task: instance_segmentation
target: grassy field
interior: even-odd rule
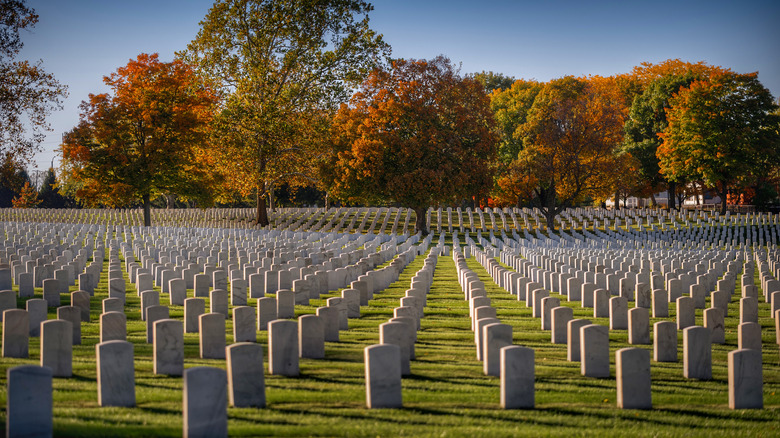
[[[499,378],[485,376],[476,357],[467,304],[458,284],[453,259],[440,256],[416,348],[417,359],[411,365],[412,375],[403,379],[404,409],[369,410],[365,406],[363,348],[379,342],[378,325],[388,320],[424,259],[419,256],[390,288],[378,294],[341,335],[340,342],[326,344],[326,359],[302,359],[300,378],[266,375],[266,409],[229,408],[229,433],[233,436],[599,436],[780,436],[780,363],[773,325],[766,302],[759,305],[764,345],[764,410],[732,410],[728,409],[727,354],[737,346],[738,300],[732,301],[726,324],[726,345],[713,345],[713,379],[707,382],[683,378],[681,333],[678,363],[651,363],[653,407],[650,411],[621,410],[616,407],[614,351],[628,346],[626,331],[610,331],[612,377],[607,379],[582,378],[578,363],[566,362],[566,346],[550,344],[550,332],[541,332],[539,320],[531,317],[530,309],[493,283],[482,267],[472,258],[468,265],[482,277],[500,320],[514,327],[514,343],[534,348],[536,357],[536,409],[506,411],[499,408]],[[145,343],[145,323],[140,320],[140,302],[128,282],[128,339],[135,345],[136,408],[102,408],[97,405],[95,346],[99,338],[100,301],[107,296],[105,271],[92,302],[91,322],[82,324],[82,345],[74,346],[73,378],[54,378],[54,427],[56,436],[182,436],[182,379],[152,374],[152,346]],[[39,338],[30,338],[30,359],[2,359],[0,366],[0,403],[6,404],[6,369],[20,364],[39,364]],[[185,367],[208,366],[225,368],[224,360],[199,360],[197,334],[185,334]],[[608,321],[561,299],[564,304],[574,306],[574,315],[606,326]],[[311,301],[311,306],[296,306],[296,315],[312,313],[336,292]],[[182,306],[171,306],[171,318],[183,318]],[[258,342],[267,347],[267,332],[258,332]],[[232,343],[232,326],[228,319],[228,343]],[[697,309],[697,324],[701,324],[703,311]],[[5,425],[5,409],[0,414],[0,422]],[[668,319],[674,322],[673,305]],[[160,301],[167,303],[167,294]]]

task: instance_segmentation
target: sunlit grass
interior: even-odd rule
[[[485,376],[476,357],[468,312],[451,257],[440,257],[416,347],[417,358],[411,365],[412,375],[403,379],[404,409],[370,410],[365,407],[363,348],[379,341],[378,326],[389,319],[407,289],[414,273],[422,267],[424,257],[418,257],[394,284],[361,309],[362,318],[350,320],[350,330],[340,332],[340,343],[327,343],[325,360],[301,359],[301,377],[266,376],[266,409],[229,408],[229,433],[234,436],[568,436],[598,435],[621,436],[777,436],[780,432],[780,367],[773,322],[768,316],[768,303],[759,304],[764,344],[764,410],[728,410],[726,354],[736,348],[737,300],[732,301],[726,324],[726,345],[713,345],[713,380],[703,382],[682,377],[682,337],[678,363],[651,363],[653,407],[649,412],[617,409],[613,352],[628,345],[626,331],[610,331],[612,379],[582,378],[578,363],[566,362],[566,346],[550,344],[550,332],[540,331],[540,323],[516,297],[497,287],[473,257],[467,263],[481,277],[501,321],[513,326],[514,342],[536,350],[536,409],[508,411],[499,408],[499,378]],[[182,379],[152,375],[152,347],[145,343],[145,323],[140,320],[140,302],[131,283],[127,284],[128,339],[135,344],[136,408],[102,408],[97,405],[95,346],[99,337],[100,301],[107,296],[105,271],[91,304],[91,322],[82,325],[82,345],[74,346],[73,378],[54,378],[54,422],[55,436],[180,436],[182,432]],[[39,338],[30,338],[30,359],[2,359],[0,366],[0,403],[6,404],[6,369],[21,364],[39,363]],[[198,334],[185,334],[185,367],[210,366],[225,368],[224,360],[203,360],[198,357]],[[562,304],[574,307],[574,316],[606,325],[609,321],[562,299]],[[305,306],[296,306],[296,316],[312,312],[341,291],[334,291]],[[182,318],[182,306],[171,306],[171,317]],[[267,332],[258,332],[258,341],[267,348]],[[232,342],[232,322],[227,320],[228,343]],[[701,310],[697,310],[697,323],[701,323]],[[675,320],[673,311],[665,320]],[[63,295],[63,306],[70,301]],[[167,294],[160,301],[167,304]],[[5,422],[4,409],[0,421]]]

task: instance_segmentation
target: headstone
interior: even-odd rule
[[[226,334],[226,329],[225,316],[221,313],[207,313],[199,316],[199,333],[200,357],[203,359],[225,359]]]
[[[297,321],[283,320],[276,320],[268,323],[268,331],[269,373],[273,375],[294,376],[299,376],[298,328]]]
[[[99,406],[110,406],[131,407],[135,406],[136,400],[135,395],[134,360],[133,343],[121,340],[111,340],[102,342],[96,345],[96,357],[98,400]]]
[[[30,318],[27,310],[17,309],[9,309],[2,312],[3,317],[2,322],[2,357],[7,358],[27,358],[29,355],[29,344]]]
[[[611,296],[608,290],[604,289],[596,289],[593,293],[594,314],[594,318],[609,317],[610,306],[609,301]]]
[[[609,303],[610,330],[624,330],[628,329],[628,303],[625,297],[620,296],[610,298]]]
[[[146,326],[147,342],[148,343],[152,344],[154,340],[154,323],[157,321],[167,319],[170,317],[169,310],[168,306],[155,305],[146,308],[145,313]]]
[[[676,324],[669,321],[662,321],[654,323],[654,360],[657,362],[677,362],[677,357],[678,341]]]
[[[609,362],[609,335],[607,327],[595,324],[590,324],[580,328],[580,342],[581,374],[584,376],[601,378],[610,376]]]
[[[366,401],[368,409],[383,408],[402,408],[401,375],[401,357],[400,347],[394,344],[378,344],[364,348],[364,354],[366,389]]]
[[[57,308],[57,319],[64,320],[71,322],[72,330],[72,345],[81,345],[81,309],[73,306],[62,306]]]
[[[695,325],[695,306],[694,300],[690,297],[683,296],[676,299],[676,315],[677,329],[682,330],[688,327]]]
[[[514,345],[503,347],[500,351],[500,403],[502,408],[507,409],[533,408],[535,404],[535,365],[534,350],[530,348]]]
[[[748,297],[740,299],[740,323],[752,322],[757,323],[758,321],[758,302],[756,298]]]
[[[40,325],[42,322],[47,320],[47,301],[42,299],[30,299],[25,302],[28,314],[30,326],[29,327],[29,336],[34,337],[40,337]]]
[[[49,367],[52,371],[52,375],[56,377],[70,377],[72,374],[72,360],[73,330],[71,321],[57,319],[53,320],[48,320],[41,323],[40,364],[44,367]]]
[[[399,362],[401,375],[410,375],[411,348],[410,341],[408,337],[408,329],[406,325],[400,322],[389,322],[380,324],[379,328],[380,344],[390,344],[397,345],[400,350]]]
[[[652,291],[652,302],[653,318],[665,318],[669,316],[668,296],[665,290],[658,289]]]
[[[702,380],[708,380],[712,378],[711,342],[711,330],[705,327],[697,326],[692,326],[683,330],[684,377],[689,378],[694,378]]]
[[[225,370],[209,367],[195,367],[184,370],[183,385],[183,434],[184,438],[207,437],[219,438],[228,436],[227,389],[227,375]]]
[[[247,306],[247,282],[242,278],[236,278],[231,281],[231,304],[234,306]]]
[[[512,326],[507,324],[495,323],[486,325],[482,329],[483,367],[483,371],[485,375],[500,377],[501,365],[500,354],[501,348],[512,345]]]
[[[82,291],[75,291],[71,293],[71,305],[77,307],[81,310],[81,320],[84,322],[90,322],[90,296],[88,292]]]
[[[153,350],[153,368],[154,374],[158,374],[174,376],[181,376],[183,372],[184,344],[183,339],[183,322],[172,319],[164,319],[155,322],[153,326],[154,331]]]
[[[712,343],[722,344],[725,343],[725,325],[723,312],[718,308],[709,308],[704,310],[703,314],[704,326],[710,330],[712,337]]]
[[[185,333],[198,333],[199,329],[199,316],[205,313],[205,300],[202,298],[188,298],[184,300],[184,327]]]
[[[113,298],[107,298],[102,300],[101,305],[102,303],[102,313],[105,313],[113,311],[124,312],[124,304],[121,299]]]
[[[228,293],[226,290],[218,289],[213,289],[209,294],[210,302],[209,300],[210,313],[219,313],[223,314],[227,318],[228,316],[228,311],[229,307],[228,302]]]
[[[147,291],[143,291],[140,293],[141,303],[141,309],[140,307],[141,315],[141,319],[145,321],[146,319],[146,309],[152,306],[160,306],[160,296],[159,292],[152,290]]]
[[[342,292],[342,296],[343,302],[347,308],[347,318],[360,318],[360,291],[355,289],[343,289]]]
[[[745,323],[738,324],[738,349],[752,349],[760,351],[762,350],[761,328],[760,324],[753,322],[749,322]]]
[[[567,330],[569,321],[573,319],[573,309],[570,307],[561,306],[553,309],[551,313],[552,317],[551,328],[552,331],[551,336],[551,342],[554,344],[568,344]]]
[[[732,409],[763,409],[763,388],[762,355],[761,350],[745,349],[734,350],[728,353],[728,375],[729,407]]]
[[[650,343],[649,328],[649,312],[648,308],[636,307],[628,311],[628,343],[633,345]]]
[[[43,297],[47,302],[49,307],[59,307],[61,304],[59,290],[59,284],[58,280],[52,279],[45,279],[42,283],[43,293]]]
[[[47,366],[21,365],[7,369],[7,405],[5,421],[7,437],[53,437],[53,370]]]
[[[652,409],[651,390],[651,383],[650,360],[649,353],[647,350],[639,348],[626,348],[616,351],[616,372],[617,394],[617,404],[619,408],[626,409]]]
[[[100,316],[100,343],[111,341],[127,341],[126,315],[121,312],[112,311],[110,312],[102,313]]]
[[[257,330],[263,331],[268,329],[267,328],[268,323],[277,319],[277,307],[276,298],[270,297],[262,297],[257,299]]]
[[[298,320],[299,357],[317,359],[324,358],[325,354],[324,342],[325,343],[323,319],[318,316],[309,314],[300,316]]]
[[[228,393],[230,405],[236,407],[255,407],[260,408],[265,407],[266,403],[263,364],[263,347],[259,344],[247,342],[239,342],[228,346],[226,350],[227,362]]]
[[[560,299],[556,297],[546,297],[542,299],[541,304],[542,309],[541,316],[541,326],[542,330],[551,330],[552,326],[552,309],[560,306]]]
[[[179,306],[184,305],[184,301],[187,297],[186,281],[181,278],[175,278],[168,281],[169,300],[170,305],[175,305]]]
[[[315,314],[320,317],[323,323],[324,339],[327,342],[339,342],[339,332],[338,309],[333,307],[318,307]]]
[[[580,328],[591,323],[591,321],[583,319],[573,319],[568,322],[567,327],[567,361],[577,362],[580,361]]]
[[[256,337],[257,331],[256,324],[255,309],[250,306],[239,306],[233,308],[233,343],[246,342],[256,342],[257,338]]]
[[[288,289],[281,289],[276,292],[277,316],[278,319],[287,319],[295,317],[295,292]]]

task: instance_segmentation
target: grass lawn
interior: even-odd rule
[[[566,346],[550,344],[550,332],[540,330],[540,321],[531,317],[530,309],[493,283],[485,270],[471,257],[468,265],[481,276],[501,322],[513,325],[515,343],[535,349],[536,364],[536,409],[506,411],[499,408],[499,378],[485,376],[476,355],[468,312],[451,257],[440,256],[416,348],[417,359],[411,364],[412,376],[402,378],[404,409],[369,410],[365,406],[363,348],[379,342],[378,325],[389,320],[416,271],[422,267],[423,257],[418,257],[391,287],[377,295],[341,335],[340,342],[326,343],[326,359],[300,361],[301,376],[293,378],[266,375],[266,409],[229,408],[229,433],[233,436],[518,436],[538,435],[553,436],[780,436],[780,357],[767,302],[759,305],[763,335],[764,410],[732,410],[728,408],[727,353],[737,348],[738,298],[733,299],[726,322],[726,345],[713,345],[713,379],[707,382],[683,378],[682,337],[679,333],[679,363],[651,363],[653,410],[644,411],[617,409],[614,352],[628,346],[626,331],[610,331],[612,377],[607,379],[582,378],[579,363],[566,362]],[[54,378],[54,430],[56,436],[182,436],[182,379],[152,374],[152,347],[145,343],[145,323],[140,320],[140,301],[132,284],[127,283],[128,340],[134,343],[137,408],[102,408],[97,405],[95,346],[99,338],[99,319],[102,299],[107,297],[106,270],[92,302],[91,322],[82,324],[82,345],[74,346],[73,378]],[[0,404],[6,405],[6,369],[20,364],[39,364],[39,338],[31,338],[29,359],[1,359],[0,364]],[[185,367],[205,366],[225,368],[225,361],[198,359],[198,334],[185,334]],[[562,299],[562,304],[574,306],[574,316],[608,326],[606,318],[592,318],[592,313]],[[313,313],[333,293],[311,301],[310,306],[296,306],[296,315]],[[171,306],[171,318],[183,318],[182,306]],[[267,348],[267,331],[258,332],[258,341]],[[228,343],[232,342],[231,320],[227,320]],[[697,324],[702,324],[702,311],[697,309]],[[1,410],[0,421],[5,424],[5,409]],[[673,305],[670,316],[664,320],[674,321]],[[167,305],[167,293],[160,300]],[[63,306],[70,301],[63,294]]]

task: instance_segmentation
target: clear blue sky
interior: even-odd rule
[[[759,78],[777,99],[780,94],[780,0],[633,1],[533,0],[375,0],[371,20],[373,28],[383,34],[397,58],[429,58],[443,54],[462,66],[462,73],[492,71],[515,77],[545,81],[566,75],[608,75],[627,72],[644,60],[655,63],[671,58],[724,66],[739,72],[759,72]],[[22,36],[25,44],[21,57],[32,60],[43,59],[44,68],[70,87],[65,109],[51,116],[53,129],[31,167],[45,170],[53,159],[56,167],[59,159],[54,152],[63,134],[78,123],[78,105],[88,94],[107,91],[101,79],[141,53],[159,53],[162,60],[172,60],[175,51],[183,49],[197,33],[199,23],[212,4],[212,0],[27,0],[40,16],[38,26]]]

